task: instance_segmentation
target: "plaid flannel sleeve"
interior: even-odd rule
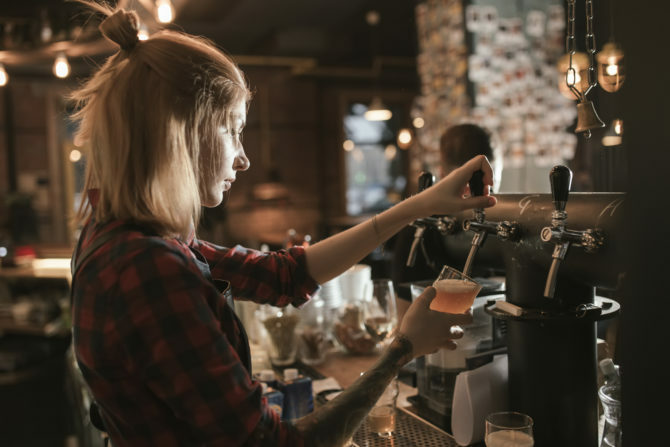
[[[319,287],[318,283],[309,274],[306,261],[305,251],[303,247],[293,247],[289,249],[266,253],[242,247],[238,245],[232,248],[226,248],[195,239],[194,245],[205,257],[210,265],[213,277],[230,281],[232,287],[233,295],[246,298],[259,303],[264,303],[280,306],[291,304],[297,307],[309,300]]]
[[[278,415],[268,407],[258,382],[253,382],[224,334],[207,301],[219,298],[216,289],[196,272],[184,254],[157,246],[138,253],[123,271],[119,282],[121,289],[114,306],[115,330],[119,332],[131,369],[140,375],[157,398],[168,406],[176,417],[187,425],[198,445],[292,445],[302,445],[302,440],[292,427],[279,421]]]

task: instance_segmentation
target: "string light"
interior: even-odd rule
[[[149,39],[149,33],[147,29],[144,25],[142,25],[139,30],[138,33],[138,39],[141,41],[145,41]]]
[[[375,96],[372,101],[367,111],[365,112],[364,117],[369,121],[384,121],[389,120],[392,116],[392,112],[384,106],[382,102],[380,97]]]
[[[70,152],[69,157],[70,161],[74,163],[78,162],[82,157],[82,155],[80,151],[76,149],[74,149]]]
[[[608,92],[614,92],[620,89],[625,79],[624,58],[623,50],[614,42],[608,42],[603,47],[602,51],[596,55],[598,66],[598,82],[602,89]]]
[[[9,80],[9,77],[5,69],[4,65],[0,63],[0,87],[6,86]]]
[[[419,129],[424,127],[425,123],[424,119],[421,117],[415,117],[412,123],[415,128]]]
[[[69,76],[70,72],[70,65],[65,54],[60,52],[55,59],[53,67],[53,72],[56,77],[61,78],[65,78]]]
[[[156,10],[157,20],[161,23],[171,23],[174,17],[174,12],[172,4],[169,0],[156,0]]]
[[[406,149],[411,145],[412,141],[412,135],[409,129],[404,128],[399,131],[397,139],[398,145],[401,149]]]

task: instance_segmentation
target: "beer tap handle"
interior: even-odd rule
[[[559,212],[564,212],[568,199],[572,178],[572,172],[567,166],[557,165],[552,168],[549,176],[553,203],[556,211]]]
[[[473,173],[471,178],[468,182],[469,186],[472,196],[480,196],[484,194],[484,187],[483,178],[484,174],[482,170],[478,170]]]
[[[435,180],[435,178],[430,172],[426,171],[425,171],[420,174],[418,181],[418,192],[421,192],[426,189],[430,187],[434,184]]]

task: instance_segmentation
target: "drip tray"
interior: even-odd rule
[[[421,419],[404,409],[398,407],[396,417],[396,430],[391,438],[381,438],[375,433],[369,431],[366,419],[354,435],[353,440],[359,447],[452,447],[459,447],[451,435]]]

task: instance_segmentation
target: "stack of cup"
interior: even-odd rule
[[[340,284],[344,301],[348,303],[357,303],[363,301],[369,300],[372,293],[371,282],[371,268],[369,265],[361,264],[356,264],[339,276]]]

